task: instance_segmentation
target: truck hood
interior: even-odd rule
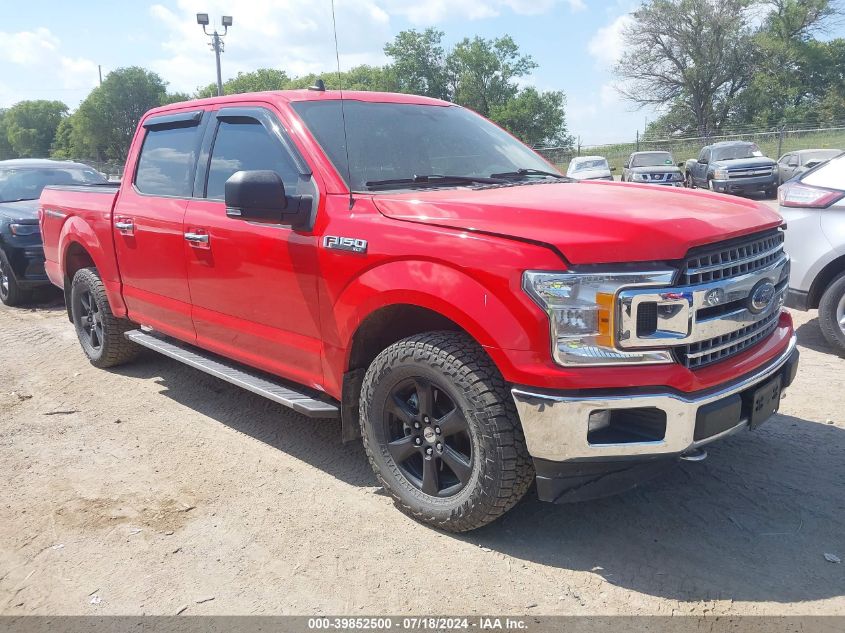
[[[776,164],[774,160],[767,157],[754,157],[752,158],[748,158],[713,161],[711,164],[715,166],[723,166],[727,168],[760,167],[763,166],[772,166]]]
[[[28,200],[13,202],[0,203],[0,219],[13,221],[20,220],[37,220],[38,216],[39,200]]]
[[[422,191],[374,196],[374,203],[383,215],[393,219],[497,235],[550,245],[555,248],[572,264],[586,264],[675,260],[683,258],[690,248],[781,225],[780,216],[763,205],[752,201],[706,192],[597,181],[593,182],[553,182],[520,186]]]

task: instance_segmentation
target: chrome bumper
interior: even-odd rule
[[[535,458],[561,462],[571,460],[596,460],[680,454],[719,439],[746,427],[749,421],[742,417],[737,425],[698,441],[694,439],[698,411],[704,406],[740,393],[776,375],[787,363],[795,350],[797,338],[793,335],[785,351],[778,357],[755,373],[727,386],[692,397],[666,391],[644,394],[586,397],[535,393],[518,387],[511,390],[523,428],[529,453]],[[591,444],[588,440],[588,420],[593,411],[642,408],[656,409],[665,413],[666,427],[663,439],[609,444]]]

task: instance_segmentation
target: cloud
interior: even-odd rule
[[[52,86],[59,90],[70,91],[86,91],[96,86],[98,80],[97,65],[91,60],[81,57],[71,57],[63,53],[62,43],[48,28],[39,27],[32,30],[9,33],[0,32],[0,63],[3,63],[8,71],[13,71],[17,67],[19,73],[36,77],[46,86]],[[30,94],[26,89],[13,91],[6,88],[0,92],[0,100],[4,106],[29,98],[45,98],[46,89],[39,89],[40,94]]]
[[[598,29],[589,41],[587,49],[589,54],[603,66],[611,66],[617,62],[623,54],[624,48],[623,34],[626,28],[631,24],[633,19],[629,13],[617,17],[608,24]]]

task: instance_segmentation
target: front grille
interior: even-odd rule
[[[784,236],[782,231],[774,230],[769,232],[724,243],[715,247],[706,247],[693,254],[686,260],[680,280],[682,285],[695,285],[715,281],[749,273],[766,267],[782,257]]]
[[[752,346],[768,336],[776,329],[780,312],[776,310],[769,316],[757,322],[731,333],[679,348],[676,351],[678,361],[691,369],[696,369],[734,355]]]
[[[768,176],[776,172],[776,167],[770,167],[749,168],[740,168],[728,169],[728,177],[732,179],[737,178]]]

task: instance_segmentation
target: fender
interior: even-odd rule
[[[531,350],[535,337],[548,337],[548,326],[540,310],[528,298],[514,297],[513,292],[488,288],[459,269],[440,262],[412,260],[395,260],[367,270],[345,287],[334,303],[328,318],[334,320],[335,329],[325,328],[326,380],[338,384],[348,364],[355,332],[365,319],[376,310],[393,305],[414,305],[434,311],[456,323],[486,349],[504,375],[509,364],[503,349]],[[508,306],[500,300],[503,296],[510,299]],[[502,279],[502,287],[508,289],[507,280]]]
[[[79,244],[90,256],[99,272],[105,286],[108,300],[113,314],[120,319],[127,316],[127,310],[121,294],[121,282],[112,243],[103,244],[97,233],[88,222],[77,216],[72,216],[63,224],[59,237],[59,251],[60,255],[58,263],[63,279],[67,274],[65,267],[68,251],[74,243]],[[108,235],[111,236],[110,225],[107,221],[105,225],[109,231]]]

